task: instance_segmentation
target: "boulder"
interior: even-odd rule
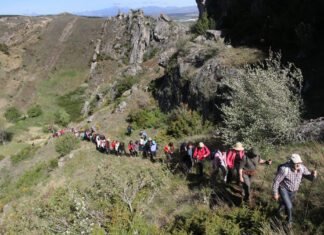
[[[117,108],[117,112],[123,113],[125,110],[127,106],[127,103],[124,101],[120,103]]]
[[[165,14],[161,14],[159,18],[162,20],[166,21],[167,22],[171,22],[171,19]]]
[[[216,41],[220,39],[222,35],[222,31],[218,30],[207,30],[206,32],[206,36],[208,40],[212,40]]]
[[[163,20],[158,20],[153,30],[153,36],[156,41],[160,42],[168,39],[170,35],[170,27],[169,23]]]
[[[202,35],[199,36],[193,40],[195,43],[200,43],[206,41],[206,38]]]
[[[122,94],[123,97],[127,97],[131,95],[132,91],[131,89],[127,90]]]

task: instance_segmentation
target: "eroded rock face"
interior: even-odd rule
[[[208,56],[208,51],[210,51],[210,44],[193,43],[189,42],[185,47],[183,54],[175,54],[170,58],[166,68],[167,71],[164,77],[160,78],[159,84],[161,84],[155,94],[163,111],[168,112],[175,108],[181,104],[188,104],[188,107],[200,110],[205,117],[212,115],[220,115],[216,106],[223,102],[222,98],[222,94],[224,87],[222,80],[225,75],[229,76],[237,70],[222,66],[219,60]]]

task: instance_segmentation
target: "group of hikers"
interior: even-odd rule
[[[261,158],[261,154],[257,148],[253,148],[246,151],[242,143],[238,142],[227,152],[223,149],[218,149],[212,153],[202,141],[195,147],[193,143],[182,143],[179,149],[180,159],[184,168],[191,174],[195,165],[197,169],[197,176],[203,176],[204,162],[209,156],[212,162],[213,173],[210,180],[212,185],[215,185],[216,179],[220,170],[222,172],[222,176],[221,180],[225,183],[230,184],[234,178],[241,189],[243,198],[246,203],[250,203],[251,193],[251,182],[256,173],[257,164],[265,164],[272,165],[271,159],[265,160]],[[288,162],[278,166],[278,170],[273,182],[273,197],[277,202],[281,196],[279,211],[282,216],[286,214],[288,222],[288,227],[292,228],[292,210],[293,208],[292,201],[301,183],[303,177],[312,181],[317,177],[317,170],[310,172],[303,164],[299,154],[293,153],[290,157]],[[114,141],[111,142],[109,138],[107,140],[104,135],[96,134],[94,129],[76,131],[72,127],[69,131],[84,140],[92,141],[96,144],[96,148],[101,152],[107,154],[115,154],[120,157],[121,155],[126,154],[125,146],[124,142]],[[158,146],[156,142],[149,137],[145,131],[140,131],[140,140],[132,141],[128,142],[128,155],[131,157],[138,157],[141,150],[143,157],[149,157],[154,163]],[[174,160],[175,146],[171,141],[163,149],[167,162]],[[133,129],[128,125],[126,133],[130,136]],[[53,135],[58,137],[67,131],[63,130]]]

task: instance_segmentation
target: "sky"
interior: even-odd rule
[[[0,15],[9,14],[55,14],[65,12],[75,13],[78,12],[98,10],[113,7],[115,6],[122,7],[138,8],[146,6],[155,6],[164,7],[173,6],[177,7],[190,6],[196,5],[196,0],[0,0]]]

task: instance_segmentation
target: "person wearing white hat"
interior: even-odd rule
[[[282,215],[286,211],[288,218],[288,227],[291,228],[292,226],[292,201],[295,195],[298,190],[301,183],[302,178],[305,178],[311,181],[317,177],[317,171],[315,170],[311,172],[303,165],[301,158],[299,154],[294,153],[290,157],[289,162],[278,167],[278,171],[273,184],[273,189],[274,198],[277,202],[280,194],[282,200],[280,207],[280,211]]]
[[[237,142],[229,152],[227,155],[226,162],[228,170],[227,179],[227,183],[230,184],[235,173],[236,171],[236,181],[237,185],[240,185],[239,168],[241,161],[244,155],[245,155],[244,150],[243,144],[239,142]]]

